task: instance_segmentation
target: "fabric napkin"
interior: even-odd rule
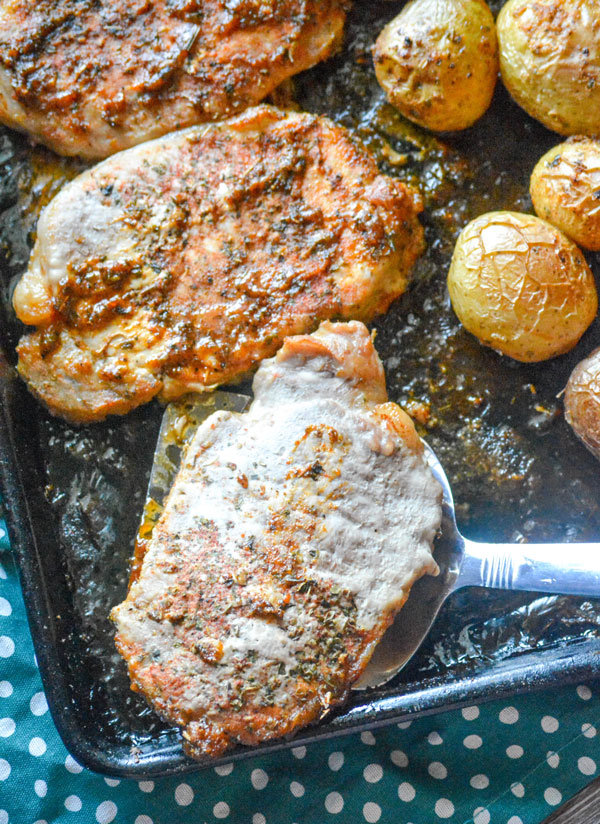
[[[4,522],[0,521],[0,764],[0,824],[198,824],[222,821],[226,824],[356,824],[434,824],[439,821],[454,824],[537,824],[599,773],[600,761],[600,684],[583,684],[471,707],[277,753],[177,777],[142,781],[110,779],[84,769],[68,754],[52,723],[36,664],[16,570],[10,553]]]

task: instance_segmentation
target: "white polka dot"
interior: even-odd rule
[[[187,806],[191,804],[194,797],[194,793],[192,789],[188,784],[182,783],[177,786],[174,794],[176,803],[180,806]]]
[[[478,774],[473,776],[470,780],[470,785],[475,789],[484,789],[488,787],[490,782],[488,777],[484,774]]]
[[[516,723],[519,719],[519,713],[517,709],[512,706],[503,708],[499,714],[499,719],[501,723],[510,725]]]
[[[586,738],[592,738],[596,736],[597,732],[596,727],[588,723],[584,723],[581,728],[582,733]]]
[[[75,774],[81,773],[84,769],[71,755],[67,755],[65,762],[65,767],[70,773]]]
[[[154,789],[155,785],[153,781],[139,781],[138,784],[140,790],[145,793],[151,793]]]
[[[513,759],[517,759],[523,756],[524,752],[523,748],[519,745],[510,745],[506,750],[506,754],[509,758]]]
[[[473,820],[474,824],[489,824],[491,816],[488,810],[482,807],[478,807],[474,812],[473,816]]]
[[[115,819],[118,809],[116,805],[111,801],[103,801],[98,806],[96,810],[96,821],[100,824],[110,824]]]
[[[552,768],[557,768],[560,763],[560,758],[557,752],[549,751],[546,755],[546,761],[548,765]]]
[[[559,723],[557,719],[551,716],[544,716],[541,721],[541,726],[543,731],[547,733],[554,733],[559,727]]]
[[[254,769],[251,774],[251,782],[253,786],[256,790],[261,790],[265,788],[268,784],[269,778],[267,774],[264,770],[260,769]]]
[[[382,812],[381,808],[378,804],[371,802],[367,802],[363,807],[363,815],[365,820],[370,824],[376,824],[379,820],[381,816]]]
[[[5,580],[7,579],[7,574],[3,566],[0,563],[0,579]]]
[[[0,824],[8,824],[9,820],[9,818],[8,814],[6,810],[0,810]],[[44,824],[48,824],[45,821]]]
[[[553,787],[548,787],[544,792],[544,798],[547,803],[551,806],[555,806],[561,803],[562,799],[562,795],[560,791]]]
[[[482,746],[483,741],[481,737],[477,735],[468,735],[463,741],[464,746],[469,749],[476,749]]]
[[[305,789],[303,785],[298,782],[294,781],[290,785],[290,791],[294,797],[298,798],[302,797],[305,793]]]
[[[264,815],[260,813],[256,813],[255,815],[254,813],[252,820],[252,824],[266,824],[266,819]]]
[[[400,722],[396,725],[399,729],[403,730],[407,729],[411,726],[412,722],[412,721],[408,720],[410,721]]]
[[[213,814],[215,818],[222,819],[226,818],[230,812],[230,806],[225,802],[221,801],[217,802],[213,808]]]
[[[303,759],[305,757],[306,753],[306,747],[304,746],[300,746],[302,747],[297,747],[292,749],[292,754],[295,758],[299,759]]]
[[[439,798],[435,805],[435,812],[438,817],[443,819],[450,818],[454,814],[455,810],[453,803],[449,799]]]
[[[114,779],[106,777],[105,776],[104,780],[106,784],[110,787],[115,787],[119,785],[120,784],[120,780],[118,779]]]
[[[364,768],[363,775],[366,781],[370,783],[375,783],[381,780],[383,776],[383,768],[378,764],[373,763],[368,765]]]
[[[0,736],[5,738],[11,736],[15,731],[16,725],[13,719],[8,717],[0,719]]]
[[[393,764],[397,765],[396,766],[404,768],[408,766],[409,762],[408,758],[404,752],[400,750],[395,750],[390,753],[390,758]]]
[[[523,824],[523,823],[522,819],[518,816],[515,815],[510,818],[507,822],[507,824]]]
[[[480,715],[480,711],[478,706],[469,706],[471,707],[466,707],[461,710],[462,717],[466,720],[469,721],[477,719]]]
[[[44,692],[39,691],[33,695],[30,701],[30,710],[33,715],[37,716],[41,716],[45,714],[48,710],[48,706],[46,698]]]
[[[428,772],[431,777],[441,780],[446,778],[448,773],[447,769],[443,763],[435,761],[430,763],[428,767]]]
[[[336,751],[330,754],[328,758],[328,766],[332,771],[336,771],[340,770],[344,763],[344,753]]]
[[[437,731],[432,731],[428,736],[427,740],[429,744],[436,746],[436,745],[440,745],[443,743],[443,739]]]
[[[220,776],[226,776],[232,773],[234,766],[233,762],[229,762],[224,764],[216,766],[214,769],[216,773]]]
[[[401,801],[410,802],[415,798],[416,792],[414,788],[409,782],[404,782],[399,785],[398,791],[398,795]]]
[[[586,701],[591,699],[592,695],[592,691],[588,686],[584,685],[579,685],[576,689],[577,694],[582,700]]]
[[[37,757],[41,756],[47,751],[47,746],[45,742],[41,737],[35,737],[30,740],[28,749],[31,755]]]
[[[5,698],[10,697],[13,693],[13,687],[11,683],[5,680],[0,681],[0,697]]]
[[[375,737],[372,732],[366,731],[361,733],[360,737],[362,743],[370,746],[375,745],[376,741]]]
[[[328,812],[332,814],[336,814],[341,812],[344,806],[344,802],[342,796],[337,792],[330,792],[325,799],[325,807]]]
[[[14,641],[10,637],[6,636],[0,636],[0,657],[6,658],[10,657],[14,654],[15,648]]]
[[[80,798],[76,795],[70,795],[65,799],[64,804],[66,809],[71,812],[79,812],[82,807],[82,803]]]
[[[525,789],[521,782],[514,782],[510,788],[512,793],[518,798],[524,797],[525,793]]]
[[[8,761],[0,758],[0,781],[3,781],[7,779],[11,772],[11,766]]]
[[[141,815],[136,817],[134,824],[153,824],[153,823],[152,819],[148,816],[144,814]]]
[[[42,780],[36,780],[34,784],[34,791],[38,797],[43,798],[46,796],[48,787],[46,781]]]
[[[8,600],[3,597],[0,597],[0,616],[5,617],[10,616],[12,612],[12,607]]]
[[[593,759],[586,757],[580,757],[578,760],[578,768],[581,773],[587,776],[593,775],[596,771],[597,767]]]

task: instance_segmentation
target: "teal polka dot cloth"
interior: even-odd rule
[[[537,824],[598,774],[600,763],[600,685],[584,684],[477,706],[353,735],[176,777],[144,781],[118,780],[97,775],[81,767],[66,751],[52,723],[37,669],[16,572],[10,555],[4,525],[0,522],[0,743],[0,824],[210,824],[216,822],[258,824],[376,824],[433,824],[444,821],[453,824]]]

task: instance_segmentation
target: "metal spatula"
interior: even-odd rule
[[[448,480],[440,463],[432,449],[425,443],[426,458],[443,489],[443,517],[441,533],[436,543],[435,557],[440,567],[439,577],[425,576],[415,584],[406,603],[376,649],[368,667],[355,685],[358,689],[382,685],[397,674],[413,656],[429,631],[443,603],[455,591],[466,586],[478,586],[487,588],[600,597],[600,543],[544,544],[494,544],[478,543],[464,538],[458,531],[452,494]]]
[[[443,515],[442,528],[436,543],[435,556],[441,570],[437,577],[425,576],[415,584],[406,603],[393,624],[384,635],[364,673],[353,688],[360,689],[382,685],[395,676],[412,657],[423,641],[444,602],[453,591],[466,586],[480,586],[497,589],[519,590],[600,597],[600,543],[578,544],[491,544],[477,543],[464,538],[457,529],[453,499],[448,480],[433,450],[425,443],[426,457],[443,490]],[[136,555],[141,554],[163,509],[163,503],[178,470],[183,451],[198,425],[216,410],[244,411],[251,399],[244,395],[218,391],[186,397],[167,406],[159,434],[143,517],[139,532]]]

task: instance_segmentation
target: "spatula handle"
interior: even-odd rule
[[[551,593],[600,597],[600,543],[544,544],[483,544],[464,539],[465,548],[464,558],[454,588],[474,585],[497,589],[537,591]]]

